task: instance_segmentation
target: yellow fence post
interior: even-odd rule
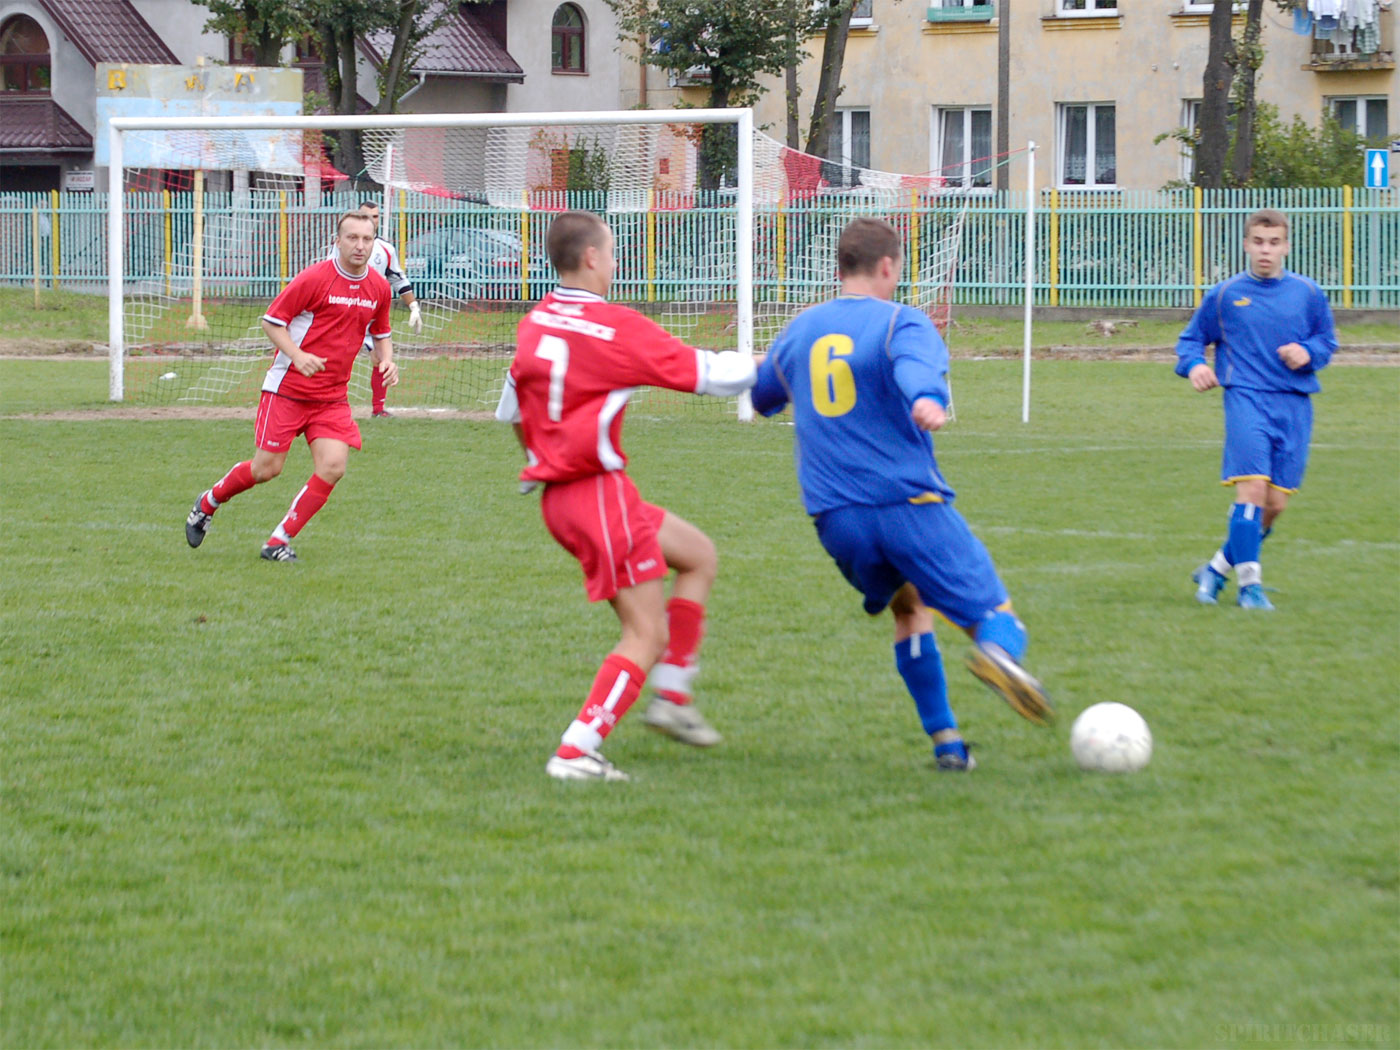
[[[164,242],[163,248],[164,258],[165,290],[167,297],[172,297],[173,239],[173,221],[171,209],[171,197],[168,189],[162,189],[163,224]]]
[[[646,298],[648,302],[655,302],[656,256],[656,202],[654,189],[648,189],[646,225],[645,232],[645,249],[647,284]]]
[[[919,216],[917,204],[917,190],[911,188],[910,195],[909,234],[910,245],[909,258],[910,262],[909,269],[911,281],[911,298],[916,295],[918,286],[919,260]]]
[[[1353,304],[1353,284],[1354,280],[1353,263],[1353,188],[1350,184],[1343,186],[1343,221],[1342,238],[1343,266],[1343,308],[1351,308]]]
[[[61,244],[59,191],[51,190],[51,282],[52,287],[57,289],[59,275],[61,271]]]
[[[406,203],[406,192],[401,188],[398,192],[397,227],[397,250],[400,257],[400,264],[403,265],[403,258],[406,250],[407,228],[407,219],[405,211]]]
[[[1203,219],[1202,215],[1203,193],[1201,186],[1192,187],[1193,207],[1192,260],[1193,306],[1199,307],[1203,296]]]
[[[194,169],[193,174],[193,202],[191,268],[192,272],[191,313],[186,322],[186,327],[202,331],[209,327],[203,312],[204,275],[203,268],[204,214],[204,177],[202,169]]]
[[[529,212],[530,202],[528,189],[523,189],[522,194],[523,209],[520,214],[520,237],[522,245],[520,267],[520,285],[522,302],[529,299]]]
[[[281,190],[279,195],[278,247],[279,259],[279,276],[284,283],[289,277],[289,231],[287,209],[287,199],[286,190]]]
[[[1050,282],[1049,297],[1049,304],[1056,307],[1059,303],[1059,223],[1058,190],[1052,187],[1050,191],[1049,240],[1049,278]]]
[[[777,302],[786,302],[786,226],[787,222],[784,201],[781,197],[777,203],[775,239],[776,239]]]

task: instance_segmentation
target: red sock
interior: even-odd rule
[[[387,388],[387,384],[384,376],[376,365],[371,360],[370,371],[370,384],[372,399],[372,412],[377,414],[384,411]]]
[[[610,654],[604,661],[595,678],[587,698],[578,714],[565,733],[557,754],[565,758],[576,758],[586,750],[596,750],[637,698],[646,678],[645,672],[631,661],[617,654]]]
[[[328,482],[313,474],[292,503],[286,515],[275,531],[272,539],[285,541],[296,536],[305,525],[325,504],[334,487],[334,483]]]
[[[676,704],[686,704],[691,702],[690,682],[694,675],[697,653],[704,634],[705,606],[687,599],[673,597],[667,604],[669,635],[669,643],[653,676],[653,684],[657,695]]]
[[[252,487],[255,483],[251,469],[251,461],[244,461],[237,464],[211,489],[209,493],[217,503],[210,505],[207,498],[202,501],[202,510],[206,513],[213,513],[215,508],[238,494]]]

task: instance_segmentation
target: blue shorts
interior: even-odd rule
[[[922,602],[961,628],[969,627],[1009,601],[987,550],[951,503],[933,502],[918,504],[907,503],[878,506],[852,506],[822,512],[814,519],[819,539],[848,581],[864,596],[864,610],[873,616],[883,610],[906,580],[914,584]]]
[[[1312,402],[1308,394],[1264,391],[1233,387],[1224,389],[1225,439],[1222,458],[1221,479],[1224,484],[1253,479],[1265,479],[1273,487],[1290,493],[1300,488],[1307,463],[1312,425]]]

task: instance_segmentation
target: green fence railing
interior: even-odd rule
[[[1241,268],[1242,219],[1257,207],[1279,207],[1293,220],[1289,267],[1320,282],[1338,307],[1400,308],[1400,191],[1345,188],[1254,191],[1039,191],[1036,202],[1035,303],[1042,305],[1113,307],[1191,307],[1208,286]],[[732,196],[654,196],[645,207],[610,208],[604,194],[524,195],[517,210],[397,191],[386,202],[384,236],[397,244],[413,279],[431,296],[435,284],[452,284],[458,297],[532,299],[554,283],[542,245],[550,217],[566,206],[605,212],[617,235],[619,268],[613,294],[626,302],[734,298],[734,205]],[[889,219],[903,232],[910,253],[932,250],[942,230],[966,206],[952,301],[962,304],[1016,304],[1024,297],[1026,193],[1013,191],[962,198],[913,196],[896,204],[834,194],[755,209],[755,295],[761,301],[796,297],[814,281],[831,281],[833,232],[850,214],[868,212]],[[258,191],[204,194],[202,264],[205,296],[269,298],[302,266],[328,251],[334,218],[351,198],[305,201],[298,192]],[[0,194],[0,285],[32,284],[102,294],[107,284],[107,201],[104,192]],[[129,288],[178,294],[191,269],[195,204],[189,192],[132,193],[125,197],[124,279]]]

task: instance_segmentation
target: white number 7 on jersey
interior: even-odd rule
[[[562,417],[565,374],[569,364],[569,345],[563,338],[546,334],[541,337],[536,348],[536,356],[551,363],[547,417],[552,421],[560,421]]]

